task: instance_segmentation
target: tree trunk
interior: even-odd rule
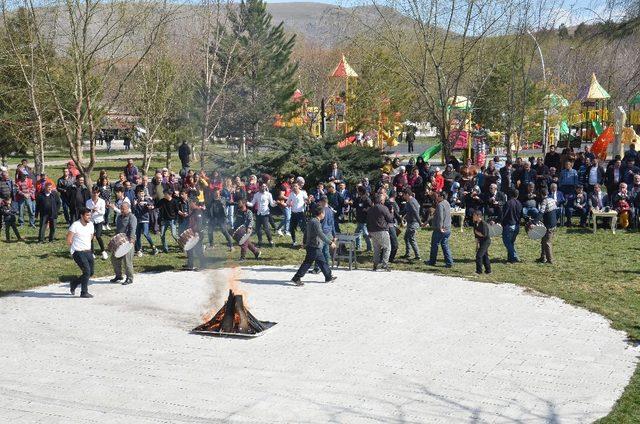
[[[34,166],[36,174],[40,174],[40,173],[44,172],[45,168],[44,159],[44,150],[41,142],[38,138],[37,132],[36,134],[35,130],[32,134],[32,141],[34,160]]]
[[[146,173],[147,175],[150,162],[148,142],[148,139],[147,141],[143,141],[143,143],[145,143],[143,150],[143,168],[145,175]]]
[[[207,111],[207,107],[205,104],[205,113],[204,120],[202,128],[201,147],[200,156],[200,169],[204,169],[205,162],[205,158],[207,147],[208,141],[209,125],[210,119],[209,114]]]
[[[170,169],[171,161],[171,146],[172,145],[168,144],[166,150],[165,166],[169,169]]]

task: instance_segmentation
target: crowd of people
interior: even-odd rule
[[[400,259],[412,262],[422,260],[416,235],[420,228],[433,228],[427,265],[435,266],[439,249],[443,251],[445,267],[453,267],[454,259],[449,245],[452,223],[452,210],[466,211],[457,225],[472,226],[477,241],[476,272],[491,273],[488,251],[494,226],[500,224],[508,262],[519,262],[515,241],[522,225],[544,227],[539,262],[553,264],[552,242],[557,226],[585,226],[593,209],[616,210],[622,227],[636,225],[636,211],[640,210],[640,156],[632,145],[622,158],[616,157],[605,166],[588,148],[578,152],[568,147],[559,154],[554,147],[543,157],[502,161],[497,157],[481,167],[469,160],[462,164],[453,156],[446,161],[444,171],[419,157],[402,164],[399,159],[386,158],[374,184],[366,178],[354,184],[345,180],[338,163],[331,163],[325,179],[308,188],[304,176],[291,174],[278,179],[269,175],[223,176],[217,171],[194,170],[190,168],[188,145],[182,144],[180,154],[182,169],[177,173],[163,167],[150,174],[142,173],[130,158],[114,182],[104,170],[93,185],[89,187],[71,160],[55,182],[45,172],[35,176],[26,159],[18,165],[13,176],[4,168],[0,177],[0,204],[7,243],[11,240],[11,232],[21,242],[20,227],[26,224],[26,214],[30,226],[39,228],[38,243],[53,242],[60,210],[68,228],[67,241],[82,274],[71,286],[72,293],[81,284],[81,296],[89,297],[88,282],[96,258],[111,259],[116,274],[112,282],[133,283],[133,257],[145,254],[169,253],[173,245],[183,245],[182,238],[197,235],[197,244],[187,252],[186,270],[204,266],[204,250],[214,247],[217,232],[230,252],[236,243],[240,251],[239,259],[244,260],[249,252],[257,259],[261,257],[262,248],[274,246],[274,236],[290,238],[291,248],[306,248],[305,260],[291,281],[300,286],[306,272],[322,272],[327,282],[334,280],[329,264],[342,224],[355,221],[356,249],[373,250],[373,270],[390,270],[391,264]],[[117,257],[110,252],[105,239],[107,233],[112,237],[121,233],[133,247],[125,256]],[[403,231],[404,255],[397,257]],[[160,246],[155,245],[151,233],[160,235]]]

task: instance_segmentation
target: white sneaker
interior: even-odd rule
[[[92,255],[94,260],[96,259],[96,255],[94,254]]]
[[[137,252],[137,256],[140,257],[144,256],[143,255],[143,254],[142,250],[141,250]]]
[[[108,231],[112,230],[110,229],[112,228],[108,225],[106,225],[104,229]]]
[[[106,251],[103,251],[101,257],[102,255],[102,259],[104,260],[107,260],[109,257]]]
[[[291,233],[288,231],[287,230],[284,234],[286,235],[284,236],[291,236]]]
[[[284,234],[282,230],[280,228],[279,230],[278,228],[277,233],[279,236],[284,236]]]
[[[298,247],[299,246],[297,242],[293,242],[292,245],[294,247]]]

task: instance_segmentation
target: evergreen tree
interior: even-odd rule
[[[292,62],[290,57],[295,43],[295,35],[286,36],[282,22],[276,26],[272,26],[272,16],[267,12],[265,2],[261,0],[243,0],[230,13],[231,29],[227,37],[227,46],[228,56],[221,55],[221,60],[230,60],[237,72],[225,100],[225,112],[227,116],[223,125],[223,131],[230,135],[239,137],[245,135],[255,145],[259,142],[260,136],[274,120],[275,115],[285,113],[292,109],[291,98],[296,88],[294,77],[297,70],[297,63]]]

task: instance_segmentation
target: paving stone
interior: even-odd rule
[[[323,284],[320,276],[309,277],[304,288],[288,285],[293,268],[243,267],[239,283],[251,311],[258,319],[276,321],[277,325],[263,336],[252,340],[222,339],[189,334],[189,330],[201,323],[203,313],[220,308],[226,298],[231,269],[205,272],[170,272],[138,275],[134,284],[125,287],[97,279],[91,287],[95,299],[70,298],[67,284],[56,284],[0,298],[0,406],[0,422],[83,423],[197,423],[224,422],[367,423],[425,423],[590,422],[609,413],[633,373],[640,349],[626,344],[624,333],[613,330],[604,318],[553,298],[527,293],[517,286],[476,283],[462,279],[407,272],[337,271],[337,283]]]

